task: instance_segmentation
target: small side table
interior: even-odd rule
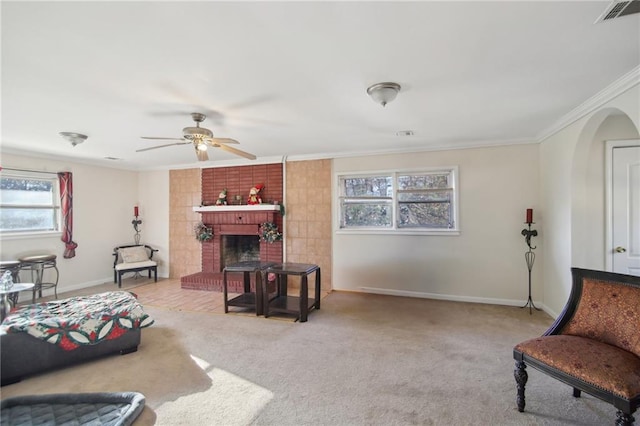
[[[35,286],[33,292],[32,303],[35,303],[36,299],[36,291],[41,299],[42,295],[42,290],[46,288],[53,288],[56,299],[57,299],[57,288],[59,277],[59,272],[56,260],[57,256],[53,254],[45,254],[43,255],[37,255],[22,257],[18,259],[21,263],[21,269],[27,269],[31,271],[31,278],[34,282]],[[43,282],[44,270],[47,269],[54,269],[56,274],[55,282]]]
[[[4,319],[11,310],[12,304],[10,295],[23,291],[34,289],[35,283],[14,283],[10,289],[4,290],[0,289],[0,294],[2,298],[0,304],[0,321],[4,320]]]
[[[228,314],[228,307],[231,306],[254,308],[258,316],[263,314],[263,274],[266,269],[274,265],[274,262],[248,261],[244,261],[229,265],[223,269],[223,284],[224,312]],[[243,278],[244,292],[228,301],[228,289],[227,274],[230,272],[243,272]],[[255,272],[255,293],[251,292],[250,283],[251,281],[250,274]]]
[[[266,273],[272,273],[276,275],[276,296],[270,300],[267,290],[263,288],[264,296],[264,314],[267,318],[270,312],[280,312],[293,314],[297,314],[300,322],[306,322],[311,309],[320,309],[320,301],[321,271],[319,266],[314,264],[290,263],[285,263],[281,264],[277,264],[267,269]],[[288,275],[300,276],[300,297],[288,296],[287,291],[287,279]],[[315,272],[315,294],[313,300],[308,297],[308,275]]]

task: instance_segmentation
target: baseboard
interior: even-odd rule
[[[114,281],[111,275],[110,277],[97,280],[94,280],[86,282],[74,284],[67,286],[63,288],[58,285],[58,293],[63,292],[75,291],[103,284]]]
[[[57,290],[58,294],[63,293],[80,290],[92,287],[109,283],[114,283],[114,291],[118,290],[117,284],[113,282],[113,276],[108,276],[110,277],[106,278],[79,283],[74,284],[67,286],[61,287],[59,283]],[[43,293],[46,296],[55,294],[52,289],[45,289]],[[167,279],[168,277],[158,273],[158,279],[162,278]]]
[[[429,293],[412,291],[366,287],[360,287],[360,292],[395,296],[421,298],[442,300],[474,303],[491,304],[497,305],[516,306],[520,307],[525,305],[527,301],[521,300],[490,298],[452,295],[448,294]],[[548,308],[541,303],[534,301],[535,305],[550,314]]]

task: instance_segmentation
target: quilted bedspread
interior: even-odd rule
[[[92,345],[97,344],[104,340],[115,339],[128,331],[150,326],[154,321],[144,310],[133,294],[125,291],[113,291],[87,296],[70,298],[48,302],[33,304],[17,309],[7,316],[0,327],[0,332],[13,333],[25,332],[35,337],[60,346],[66,350],[73,350],[82,345]]]

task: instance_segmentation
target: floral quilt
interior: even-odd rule
[[[0,333],[14,333],[25,332],[35,337],[60,346],[66,350],[73,350],[82,345],[94,345],[106,340],[116,339],[126,332],[152,325],[154,321],[143,309],[133,294],[125,291],[113,291],[87,296],[71,298],[29,305],[15,310],[5,318],[0,327]]]

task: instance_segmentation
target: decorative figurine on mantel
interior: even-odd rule
[[[258,184],[253,187],[250,190],[248,199],[247,204],[250,205],[262,204],[262,200],[259,194],[264,187],[264,185],[262,184]]]
[[[226,200],[227,194],[227,190],[225,187],[220,193],[218,198],[215,204],[218,205],[227,205],[227,198]]]

